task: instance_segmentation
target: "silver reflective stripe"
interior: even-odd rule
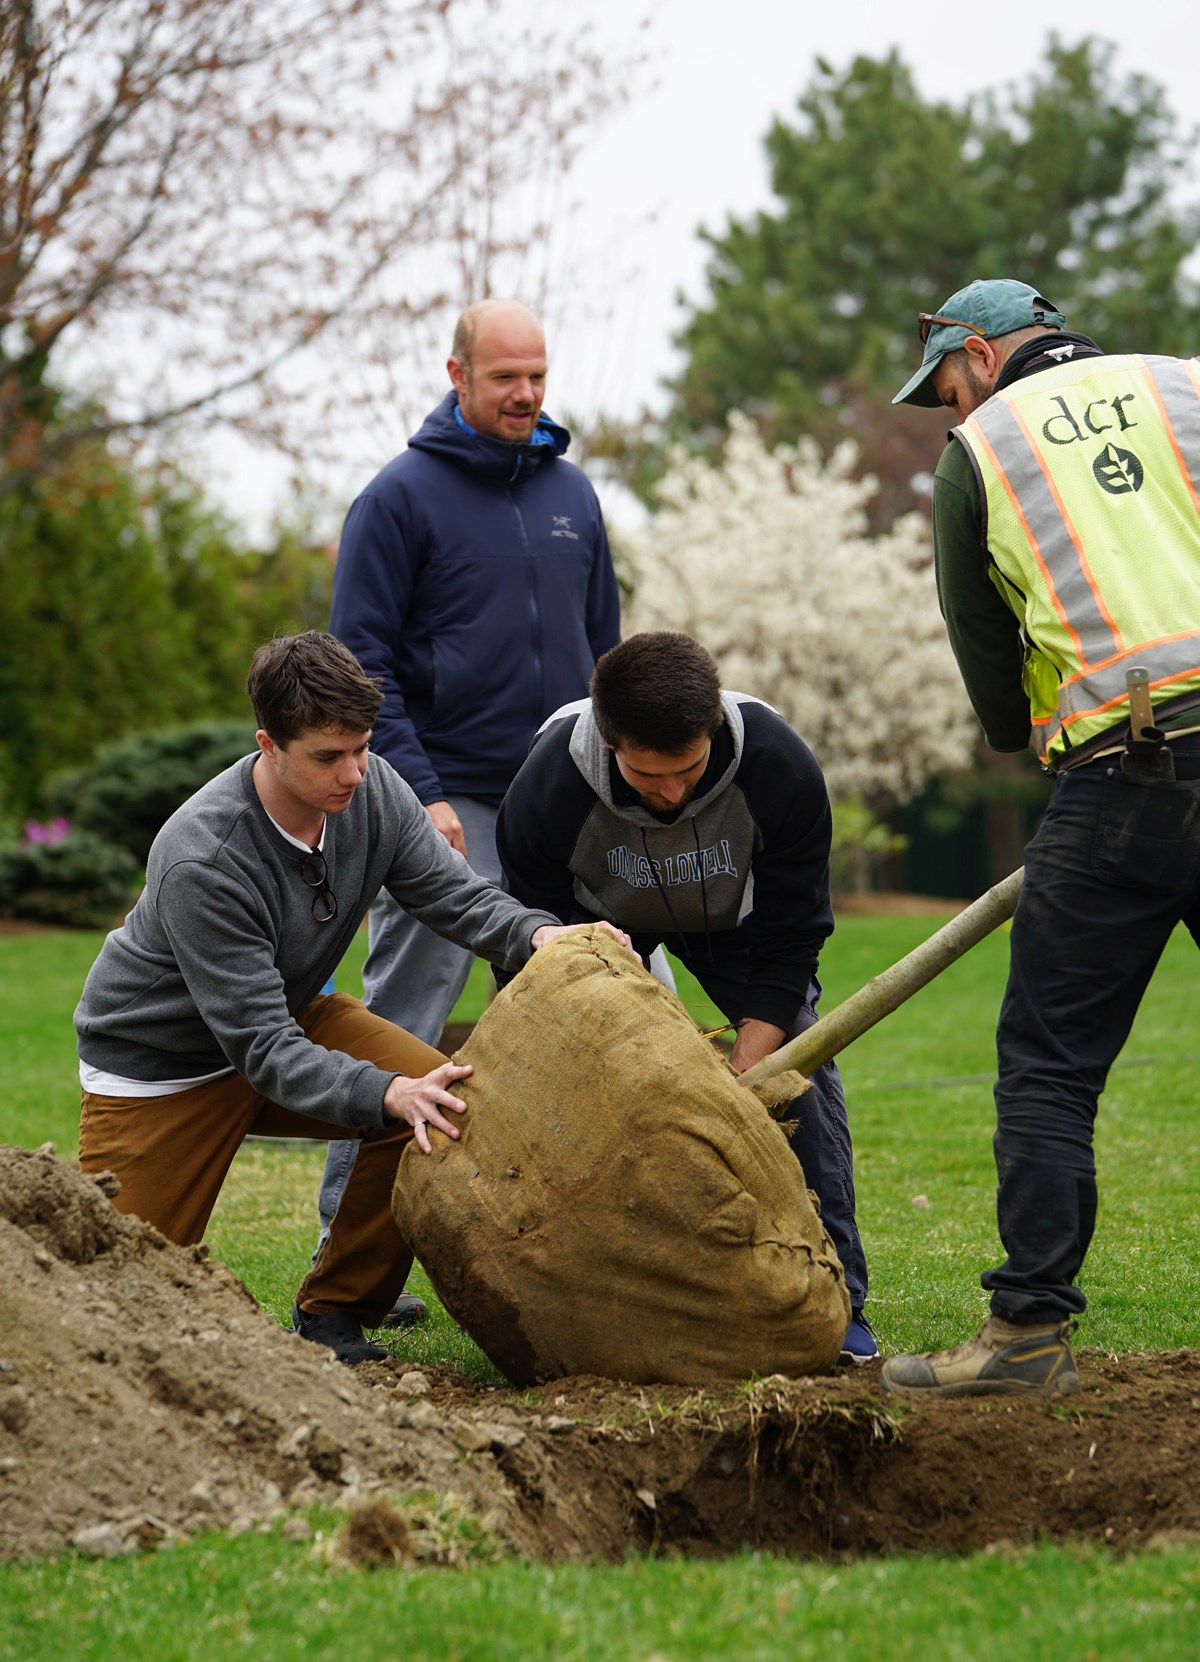
[[[1052,492],[1026,428],[1002,395],[988,400],[973,417],[993,451],[997,467],[1008,482],[1033,541],[1063,625],[1074,636],[1080,661],[1085,664],[1097,663],[1122,650],[1123,643],[1098,604],[1074,528]]]
[[[1164,702],[1172,696],[1172,683],[1195,677],[1200,670],[1200,629],[1174,636],[1140,643],[1098,669],[1092,669],[1066,680],[1061,685],[1057,710],[1036,733],[1035,747],[1044,752],[1064,725],[1068,733],[1081,717],[1103,713],[1105,706],[1111,706],[1113,723],[1123,719],[1126,696],[1126,671],[1133,664],[1146,660],[1151,667],[1151,695],[1160,694],[1158,702]]]
[[[1200,512],[1200,392],[1186,362],[1180,359],[1160,357],[1139,357],[1138,361],[1144,369],[1160,397],[1162,409],[1169,426],[1182,471],[1190,486],[1194,502]]]

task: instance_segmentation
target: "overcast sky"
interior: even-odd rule
[[[912,71],[922,96],[962,102],[969,92],[1027,80],[1044,60],[1049,18],[1068,44],[1090,35],[1117,45],[1117,74],[1146,73],[1165,87],[1169,105],[1184,123],[1200,123],[1200,86],[1195,49],[1197,8],[1171,0],[1093,0],[1088,6],[1015,4],[976,10],[943,0],[907,5],[891,0],[655,0],[649,36],[656,50],[657,85],[601,131],[580,159],[572,179],[589,224],[603,217],[627,222],[631,233],[621,250],[638,272],[614,299],[614,327],[599,330],[586,314],[560,328],[552,347],[552,398],[587,416],[599,407],[622,415],[662,400],[657,384],[678,362],[669,342],[683,316],[674,303],[677,289],[701,300],[705,249],[694,234],[699,223],[720,231],[730,215],[741,217],[772,204],[762,141],[773,115],[792,113],[820,55],[840,70],[859,54],[881,57],[895,45]],[[608,31],[630,31],[647,11],[645,0],[572,0],[571,15],[589,11]]]
[[[1087,7],[1014,3],[991,9],[933,0],[913,6],[869,0],[566,0],[569,18],[591,18],[601,38],[629,41],[645,19],[652,83],[589,139],[570,178],[580,247],[591,275],[551,310],[549,410],[588,420],[603,412],[621,418],[663,403],[660,381],[678,365],[670,338],[681,322],[676,291],[702,299],[704,250],[695,233],[700,223],[719,231],[727,221],[772,204],[761,141],[773,116],[792,113],[820,55],[840,70],[859,52],[878,57],[897,46],[924,96],[962,100],[970,92],[1026,80],[1043,61],[1050,20],[1069,44],[1088,34],[1116,44],[1118,77],[1140,71],[1163,84],[1172,111],[1183,123],[1200,123],[1200,79],[1196,72],[1196,0],[1093,0]],[[270,500],[272,473],[259,459],[245,467],[227,454],[220,465],[222,491],[235,513],[253,523]],[[347,502],[388,455],[363,456],[362,476],[334,484]],[[546,0],[502,0],[502,5],[544,4]]]

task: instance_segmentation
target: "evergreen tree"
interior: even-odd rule
[[[207,720],[250,716],[243,684],[253,647],[275,633],[324,624],[329,604],[330,562],[325,548],[301,546],[298,535],[280,531],[278,549],[258,553],[242,546],[233,527],[186,477],[173,469],[142,473],[102,441],[79,442],[0,499],[0,783],[0,820],[12,825],[39,808],[41,787],[51,772],[86,764],[100,745],[121,735]]]
[[[954,102],[924,100],[896,51],[880,61],[860,56],[841,74],[822,62],[798,103],[799,121],[775,120],[765,142],[778,207],[703,236],[713,252],[707,267],[708,299],[695,308],[679,339],[688,359],[675,387],[670,431],[716,439],[731,408],[752,414],[771,441],[811,432],[826,442],[853,433],[872,472],[906,480],[929,455],[928,421],[887,405],[919,359],[915,317],[975,277],[1012,275],[1044,288],[1076,327],[1108,349],[1190,354],[1200,349],[1200,287],[1186,267],[1200,231],[1200,212],[1172,199],[1190,146],[1155,84],[1141,76],[1118,77],[1112,47],[1090,39],[1070,47],[1051,37],[1042,67],[1027,85]]]

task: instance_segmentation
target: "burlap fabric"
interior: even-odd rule
[[[458,1090],[469,1105],[460,1142],[435,1135],[431,1158],[410,1145],[401,1161],[393,1197],[394,1215],[446,1307],[510,1381],[521,1386],[581,1372],[635,1382],[698,1383],[774,1373],[802,1375],[832,1366],[850,1317],[842,1270],[784,1134],[755,1094],[740,1084],[676,999],[605,931],[590,930],[560,938],[542,950],[492,1004],[457,1057],[476,1071]]]

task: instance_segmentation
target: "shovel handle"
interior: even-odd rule
[[[749,1086],[792,1068],[808,1076],[885,1017],[1014,914],[1020,891],[1023,867],[987,891],[905,957],[881,973],[806,1030],[739,1076],[742,1083]]]

